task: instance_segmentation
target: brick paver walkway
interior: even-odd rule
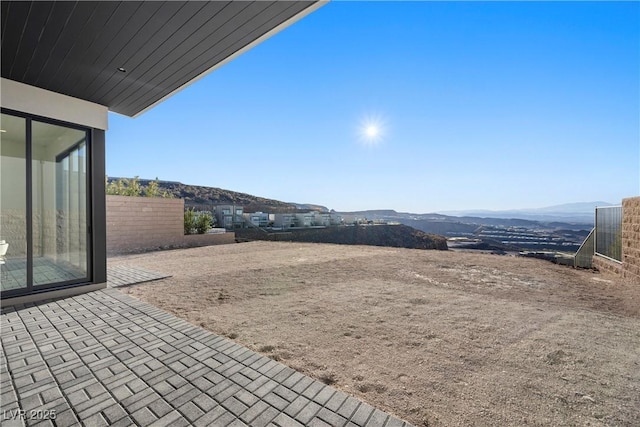
[[[194,326],[159,309],[110,288],[82,295],[38,304],[3,308],[2,313],[2,351],[0,355],[1,399],[3,426],[24,424],[16,415],[18,410],[24,411],[25,425],[146,426],[302,426],[408,426],[404,422],[361,401],[231,341]],[[55,420],[42,420],[51,414],[55,412]]]
[[[107,283],[108,287],[116,287],[152,281],[170,277],[169,275],[164,274],[143,269],[138,267],[122,266],[107,267]]]

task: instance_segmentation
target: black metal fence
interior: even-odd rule
[[[616,206],[614,207],[597,207],[595,213],[595,253],[618,262],[622,262],[622,206]]]

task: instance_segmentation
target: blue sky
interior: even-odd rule
[[[292,202],[321,204],[337,210],[388,209],[421,213],[461,209],[502,209],[540,207],[570,202],[602,200],[615,203],[640,193],[640,2],[357,2],[333,1],[135,119],[111,114],[107,142],[107,175],[181,181],[187,184],[211,186]],[[374,137],[366,138],[366,126],[375,126]]]

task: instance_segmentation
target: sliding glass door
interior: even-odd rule
[[[4,240],[8,247],[5,255],[1,281],[3,295],[9,295],[32,292],[43,289],[88,281],[90,274],[89,267],[89,243],[90,233],[88,207],[88,130],[27,117],[23,118],[3,113],[1,128],[7,132],[0,133],[2,140],[2,202],[0,206],[2,225],[0,240]],[[20,119],[23,124],[23,138],[12,137],[5,139],[10,130],[5,128],[5,123],[12,124]],[[5,224],[17,223],[18,211],[23,214],[22,227],[15,225],[5,228]],[[19,135],[20,131],[14,124],[12,132]],[[5,164],[9,166],[5,172]]]

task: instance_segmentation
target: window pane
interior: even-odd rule
[[[32,176],[33,214],[32,218],[33,234],[33,286],[84,279],[87,277],[87,218],[86,182],[87,178],[86,132],[70,128],[32,121]]]
[[[28,285],[26,271],[27,267],[26,194],[26,119],[5,114],[1,114],[0,123],[0,247],[0,283],[2,291],[24,288]]]

